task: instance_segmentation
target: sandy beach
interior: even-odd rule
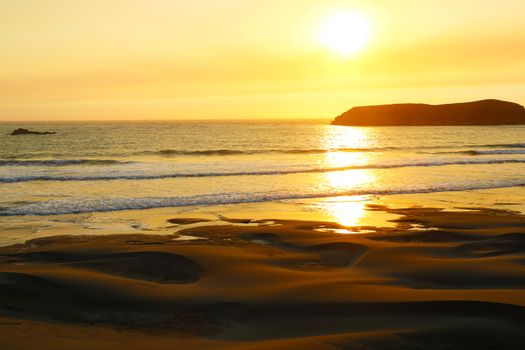
[[[203,218],[173,218],[166,223],[179,230],[169,235],[121,234],[117,235],[65,235],[33,239],[23,243],[0,248],[0,313],[0,335],[3,349],[91,349],[95,348],[132,349],[516,349],[524,345],[522,333],[525,316],[525,216],[517,212],[487,208],[446,210],[425,207],[395,208],[370,204],[365,207],[369,215],[393,215],[390,226],[345,226],[331,221],[256,219],[244,217],[222,218],[223,225],[211,225]]]

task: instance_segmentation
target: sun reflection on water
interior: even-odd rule
[[[356,150],[362,150],[368,148],[375,147],[377,141],[374,136],[373,130],[369,128],[334,126],[328,126],[322,136],[321,142],[326,149],[331,149],[344,148],[348,149],[353,148]]]
[[[368,163],[368,158],[364,152],[339,152],[330,152],[326,153],[324,161],[331,167],[359,166],[364,165]]]
[[[374,146],[371,136],[367,128],[338,128],[336,131],[325,134],[324,144],[327,149],[333,149],[344,148],[350,150],[346,152],[335,151],[327,153],[325,157],[326,164],[331,167],[340,168],[355,166],[363,166],[369,163],[369,156],[365,150]],[[322,201],[320,206],[339,223],[345,226],[355,226],[359,225],[361,220],[366,213],[366,198],[362,196],[343,196]],[[369,185],[374,182],[375,178],[371,170],[367,169],[354,169],[342,171],[328,172],[323,173],[321,179],[330,191],[341,193],[356,191]]]

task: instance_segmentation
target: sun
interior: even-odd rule
[[[370,24],[366,17],[359,13],[355,12],[339,12],[327,18],[321,26],[319,33],[319,38],[322,44],[331,50],[344,55],[354,54],[360,52],[364,47],[368,41],[370,36]]]

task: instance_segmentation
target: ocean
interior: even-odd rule
[[[240,203],[271,202],[331,198],[342,196],[385,196],[396,194],[519,188],[525,185],[525,126],[355,127],[334,126],[318,123],[250,122],[226,123],[199,122],[147,123],[56,123],[43,124],[3,123],[0,127],[0,216],[42,216],[157,208],[203,206]],[[57,131],[54,135],[35,135],[9,136],[10,131],[20,127],[42,131]]]

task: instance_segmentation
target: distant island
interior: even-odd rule
[[[421,126],[444,125],[514,125],[525,124],[525,108],[519,104],[492,99],[480,101],[439,105],[419,104],[396,104],[355,107],[340,115],[333,120],[332,125],[357,126]]]
[[[10,135],[16,136],[17,135],[47,135],[56,134],[56,132],[45,132],[33,131],[23,128],[19,128],[10,133]]]

